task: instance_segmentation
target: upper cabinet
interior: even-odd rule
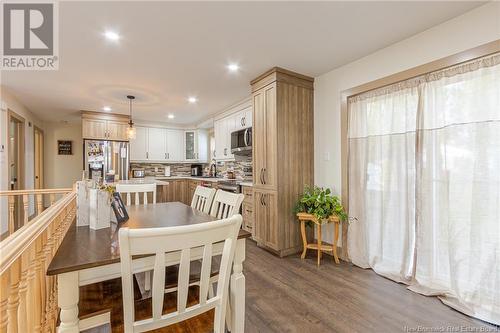
[[[128,125],[128,118],[127,116],[112,114],[106,114],[95,112],[86,112],[82,112],[82,137],[85,139],[104,140],[123,141],[128,141],[126,130]]]
[[[136,126],[136,138],[131,140],[130,141],[130,161],[140,161],[148,159],[148,128],[144,127]]]
[[[208,133],[204,130],[194,130],[186,131],[179,129],[167,129],[163,128],[136,126],[136,138],[130,141],[130,161],[147,161],[164,163],[169,162],[207,162],[208,156]]]
[[[184,161],[184,154],[183,150],[184,144],[184,132],[181,130],[170,129],[166,129],[166,134],[167,156],[167,160],[173,162]]]
[[[229,160],[234,159],[234,155],[231,152],[231,133],[235,131],[247,128],[252,126],[252,105],[251,100],[247,100],[226,111],[227,115],[214,121],[215,149],[214,158],[219,161]]]
[[[250,127],[252,127],[252,107],[250,106],[247,108],[237,113],[236,112],[234,126],[235,130],[244,129]]]

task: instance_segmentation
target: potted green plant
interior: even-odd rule
[[[307,186],[304,190],[304,192],[298,201],[294,209],[294,213],[307,213],[315,216],[322,223],[326,221],[330,216],[334,215],[343,221],[347,221],[348,217],[338,197],[332,194],[330,189],[316,186],[311,187]]]

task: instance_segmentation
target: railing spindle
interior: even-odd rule
[[[28,194],[24,194],[22,195],[23,205],[24,214],[23,219],[23,225],[25,225],[28,223],[29,213],[29,198]]]
[[[39,215],[43,210],[43,195],[41,194],[36,194],[36,199],[37,215]]]
[[[12,196],[8,196],[8,200],[9,220],[9,234],[10,234],[14,233],[15,229],[15,217],[14,213],[15,207],[15,197],[13,194]]]

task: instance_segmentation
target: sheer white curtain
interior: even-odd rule
[[[419,116],[420,158],[417,182],[418,213],[417,228],[418,232],[415,283],[409,289],[429,295],[440,295],[443,302],[465,313],[493,323],[500,324],[500,65],[479,68],[463,73],[440,73],[430,76],[421,89],[422,102]]]
[[[350,225],[348,236],[349,255],[354,264],[365,268],[370,267],[380,274],[401,282],[410,280],[412,272],[414,251],[415,191],[415,146],[416,120],[418,104],[418,87],[396,87],[397,91],[387,94],[368,96],[350,102],[349,111],[349,199],[349,214],[358,218],[358,221]]]
[[[428,295],[438,295],[444,303],[460,311],[495,324],[500,323],[500,56],[495,55],[424,76],[410,81],[355,97],[349,103],[349,214],[360,219],[350,225],[348,248],[353,263],[362,267],[371,267],[378,273],[400,282],[409,282],[411,290]]]

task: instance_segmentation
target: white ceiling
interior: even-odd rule
[[[317,76],[431,27],[479,6],[480,2],[283,2],[85,2],[60,2],[60,63],[58,71],[32,71],[2,72],[2,83],[31,110],[45,120],[52,121],[77,119],[80,110],[99,110],[105,105],[110,105],[115,113],[129,113],[125,95],[132,93],[138,97],[134,109],[134,118],[156,122],[170,122],[178,124],[193,124],[250,95],[249,81],[273,66],[279,66],[311,76]],[[123,36],[119,43],[111,43],[103,38],[102,33],[107,29],[113,29]],[[225,67],[230,61],[240,63],[241,72],[229,74]],[[191,94],[200,99],[196,105],[188,104],[186,100]],[[177,117],[172,122],[165,116],[170,112]]]

